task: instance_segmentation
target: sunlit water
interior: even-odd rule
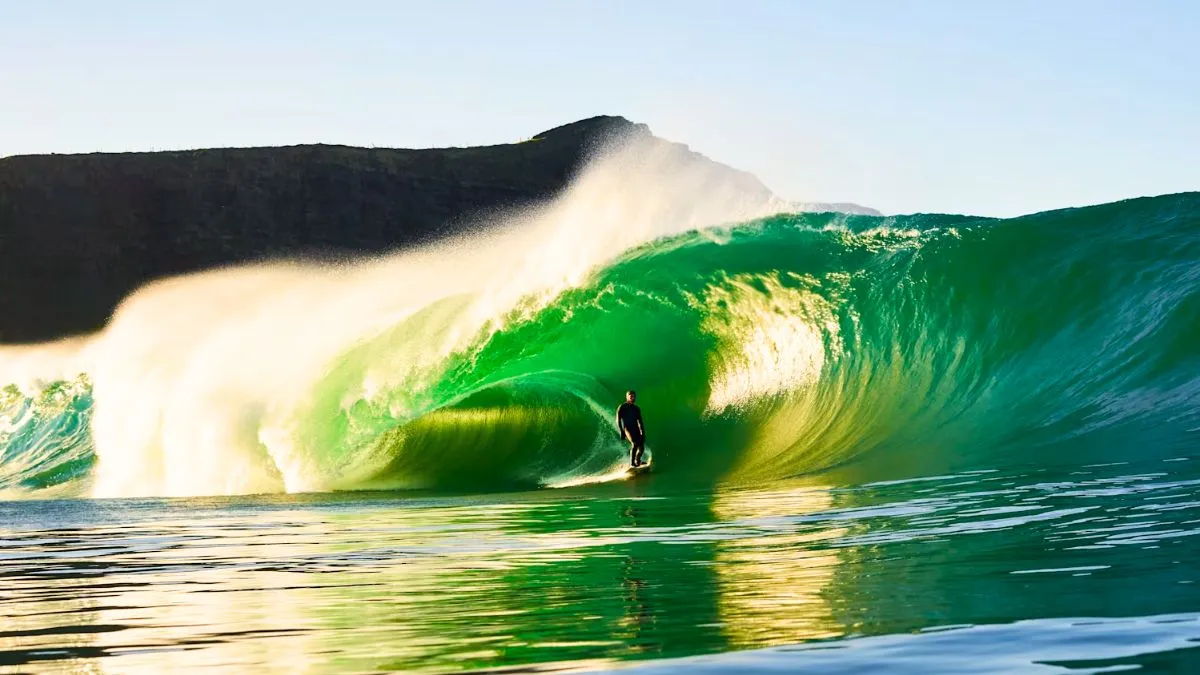
[[[1043,469],[988,471],[850,488],[798,482],[751,489],[668,492],[651,477],[609,485],[468,497],[384,493],[173,500],[0,502],[0,670],[7,672],[334,672],[604,669],[630,667],[698,671],[915,672],[1103,672],[1135,668],[1200,673],[1200,538],[1200,461],[1175,460],[1087,467],[1055,473]]]

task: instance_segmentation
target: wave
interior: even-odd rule
[[[342,269],[286,264],[213,273],[157,284],[130,298],[107,330],[53,363],[84,373],[16,383],[0,395],[0,490],[121,496],[366,489],[489,490],[577,484],[619,478],[628,453],[613,431],[612,414],[625,388],[636,388],[646,416],[656,481],[684,484],[773,480],[821,472],[858,482],[1016,463],[1044,465],[1126,461],[1194,448],[1200,416],[1200,194],[1170,195],[1004,220],[944,215],[893,217],[770,213],[770,208],[711,190],[695,197],[707,180],[658,157],[638,156],[638,166],[671,177],[647,184],[645,171],[630,175],[627,154],[584,177],[561,201],[535,214],[505,215],[512,226],[498,234]]]

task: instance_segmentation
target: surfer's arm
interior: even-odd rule
[[[616,422],[620,437],[623,439],[625,438],[625,431],[622,417],[620,408],[618,408],[616,415]]]

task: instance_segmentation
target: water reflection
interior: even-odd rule
[[[0,503],[0,668],[42,672],[113,673],[205,671],[267,672],[458,671],[549,664],[596,668],[627,660],[668,658],[867,635],[905,635],[933,626],[1000,623],[1040,618],[1164,615],[1200,608],[1196,570],[1200,478],[1180,464],[1153,471],[1128,466],[1082,468],[1067,475],[985,472],[847,489],[804,483],[662,495],[648,482],[486,497],[418,497],[381,494],[203,500]]]
[[[825,525],[797,530],[792,524],[795,518],[828,510],[834,501],[828,489],[817,487],[796,487],[766,491],[727,491],[714,495],[713,511],[719,521],[735,523],[742,536],[719,541],[716,557],[719,583],[720,610],[729,644],[736,648],[742,648],[836,637],[844,634],[844,628],[834,617],[826,594],[839,562],[839,552],[826,544],[846,534],[845,528]]]
[[[115,528],[111,503],[76,502],[65,507],[61,528],[42,528],[31,534],[7,529],[4,574],[13,592],[2,607],[24,633],[8,632],[0,640],[5,664],[38,663],[40,668],[76,672],[80,657],[113,672],[205,670],[223,667],[285,672],[392,669],[453,670],[553,661],[606,662],[613,659],[690,654],[696,638],[721,649],[712,572],[712,543],[703,538],[688,542],[687,531],[712,519],[706,498],[666,500],[587,494],[565,501],[537,495],[477,500],[398,501],[393,497],[300,505],[272,500],[240,503],[138,502]],[[62,631],[48,632],[60,622],[58,602],[89,610],[70,614]]]

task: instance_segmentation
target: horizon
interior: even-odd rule
[[[619,6],[528,2],[515,9],[471,1],[450,4],[345,2],[334,11],[313,3],[215,3],[205,7],[160,7],[142,0],[96,7],[80,2],[14,7],[0,31],[0,58],[22,65],[0,73],[0,84],[19,104],[0,109],[0,156],[310,145],[412,149],[505,144],[594,115],[619,115],[719,162],[755,175],[778,196],[795,201],[861,204],[890,214],[924,212],[1008,216],[1200,189],[1200,129],[1199,51],[1187,46],[1200,25],[1200,9],[1178,1],[1147,4],[1064,2],[1050,7],[1024,2],[965,7],[939,1],[903,8],[876,1],[843,6],[765,2],[739,8],[717,2]]]

